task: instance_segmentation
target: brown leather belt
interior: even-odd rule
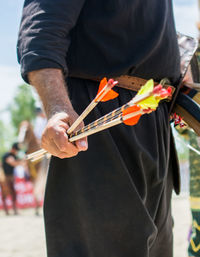
[[[118,81],[118,84],[116,86],[130,90],[138,92],[140,89],[148,80],[147,80],[137,77],[125,75],[123,75],[118,77],[112,78],[117,81]],[[162,86],[165,88],[166,88],[170,87],[172,90],[172,94],[174,93],[175,89],[172,85],[166,84]],[[159,84],[158,82],[154,82],[154,85],[158,85]],[[100,81],[100,79],[96,79],[96,81]]]

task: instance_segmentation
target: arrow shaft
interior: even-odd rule
[[[70,133],[70,137],[80,134],[87,131],[88,130],[92,129],[100,125],[107,123],[107,122],[112,120],[114,119],[122,113],[122,111],[129,107],[131,107],[127,104],[125,105],[121,106],[123,107],[118,108],[111,112],[98,119],[91,123],[87,125],[81,129],[71,134]]]
[[[152,94],[152,92],[147,92],[147,93],[133,97],[131,101],[130,101],[126,104],[105,115],[102,117],[87,125],[81,129],[75,132],[70,134],[70,138],[73,137],[77,136],[83,133],[87,134],[86,132],[89,130],[94,129],[99,126],[108,122],[114,119],[116,119],[117,116],[121,115],[122,112],[128,108],[135,105],[151,96]]]
[[[77,135],[73,136],[70,138],[69,139],[70,142],[73,142],[84,137],[88,136],[101,131],[113,126],[114,126],[121,123],[122,122],[121,117],[120,115],[119,117],[114,120],[111,121],[101,125],[102,126],[98,126],[91,129],[83,132]]]
[[[82,113],[75,121],[70,127],[67,131],[67,134],[71,134],[74,130],[83,120],[94,108],[98,103],[99,102],[96,102],[93,100]]]
[[[73,142],[84,137],[91,135],[106,129],[117,125],[128,119],[132,118],[140,114],[144,114],[145,113],[141,110],[134,112],[126,115],[124,116],[121,114],[113,120],[110,120],[110,121],[95,127],[91,129],[75,135],[70,138],[69,139],[70,142]]]
[[[47,153],[47,151],[43,149],[41,149],[39,150],[34,152],[30,154],[26,155],[26,160],[29,160],[34,157],[39,155],[43,155]]]
[[[106,84],[104,88],[99,92],[95,98],[86,108],[82,113],[70,127],[67,131],[67,134],[71,134],[74,130],[83,120],[95,107],[110,90],[111,90],[112,86],[109,86],[109,84]]]

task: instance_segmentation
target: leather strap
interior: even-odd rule
[[[135,91],[139,91],[142,86],[147,82],[147,80],[137,77],[125,75],[121,75],[123,76],[116,77],[113,79],[119,82],[117,85],[117,86],[131,90]],[[166,84],[162,86],[165,88],[171,87],[173,92],[175,91],[175,87]],[[158,82],[154,82],[154,85],[158,85],[159,84]]]
[[[145,85],[148,80],[142,78],[126,75],[120,75],[122,76],[111,78],[114,79],[116,81],[118,81],[118,83],[116,86],[126,89],[131,90],[136,92],[139,91],[142,86]],[[165,84],[161,86],[164,86],[162,87],[167,89],[169,86],[172,90],[172,95],[173,95],[176,89],[176,88],[168,83]],[[99,82],[101,81],[103,77],[100,78],[96,77],[94,78],[88,78],[86,79]],[[155,82],[154,80],[154,86],[155,86],[161,83],[159,82]],[[70,77],[73,78],[73,76]],[[76,78],[75,76],[74,78]]]
[[[148,80],[141,78],[132,76],[124,75],[120,75],[122,76],[112,78],[116,81],[118,81],[118,84],[115,86],[120,87],[129,90],[135,91],[135,92],[139,91],[142,86],[145,85],[145,84]],[[168,97],[167,100],[170,101],[172,100],[172,96],[176,90],[177,89],[173,86],[167,83],[161,86],[164,86],[162,87],[167,89],[169,87],[172,89],[171,96]],[[102,77],[100,78],[87,78],[90,80],[100,82],[102,78]],[[155,82],[154,80],[154,86],[158,85],[161,82]]]

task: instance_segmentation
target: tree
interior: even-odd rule
[[[36,102],[34,98],[33,94],[30,87],[28,85],[24,84],[23,84],[19,86],[13,101],[9,108],[11,115],[11,120],[16,130],[18,129],[19,125],[23,120],[27,120],[31,122],[35,117]]]
[[[14,139],[14,137],[10,127],[6,126],[2,120],[0,120],[0,161],[2,156],[10,147],[10,146]]]

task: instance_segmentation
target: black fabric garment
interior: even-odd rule
[[[166,103],[162,103],[156,112],[142,116],[137,126],[131,126],[119,125],[89,137],[89,149],[85,152],[81,152],[78,156],[68,159],[52,158],[47,183],[44,210],[47,244],[48,257],[130,257],[134,256],[141,257],[172,257],[172,222],[170,208],[170,202],[172,187],[172,158],[169,146],[169,127]],[[68,84],[71,100],[76,111],[80,114],[83,110],[96,95],[98,84],[91,81],[76,79],[69,79]],[[107,103],[100,103],[86,119],[87,123],[116,108],[130,100],[133,96],[133,92],[118,88],[119,97]]]
[[[13,175],[14,173],[14,167],[9,164],[6,162],[7,158],[11,156],[15,159],[16,159],[16,155],[12,153],[8,152],[4,154],[2,158],[2,165],[5,175]]]
[[[25,79],[28,71],[36,70],[42,68],[62,68],[65,74],[73,77],[92,78],[106,76],[111,77],[125,74],[137,76],[148,79],[153,77],[156,81],[168,76],[174,83],[179,77],[180,72],[179,55],[173,17],[171,0],[100,0],[56,0],[25,0],[22,21],[19,34],[18,47],[18,57],[21,64],[22,74]]]

